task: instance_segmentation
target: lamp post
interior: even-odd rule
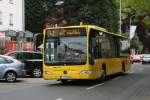
[[[57,1],[55,5],[58,6],[62,5],[64,2],[65,1]]]
[[[120,0],[120,11],[119,9],[120,13],[119,11],[120,20],[119,25],[120,23],[119,28],[119,33],[121,34],[122,33],[121,30],[121,12],[122,4],[122,0]]]

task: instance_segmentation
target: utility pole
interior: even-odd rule
[[[119,28],[119,34],[121,35],[122,34],[121,27],[121,22],[122,24],[121,17],[121,12],[122,4],[122,0],[120,0],[120,8],[119,12],[120,10],[119,17],[120,15],[120,20],[119,25],[120,23]]]

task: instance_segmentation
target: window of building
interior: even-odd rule
[[[12,26],[13,26],[13,14],[9,14],[10,19],[9,20],[9,25]]]
[[[0,25],[2,25],[2,12],[0,12]]]
[[[13,1],[15,0],[9,0],[9,3],[12,4],[13,4]]]

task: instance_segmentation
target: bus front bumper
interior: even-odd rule
[[[45,71],[43,77],[45,80],[57,80],[66,79],[70,80],[83,79],[96,79],[96,75],[95,75],[89,71],[84,71],[77,74],[55,74],[48,72]]]

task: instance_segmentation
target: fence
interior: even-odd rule
[[[26,32],[21,31],[17,32],[12,30],[7,31],[3,32],[3,35],[0,35],[0,54],[4,54],[4,53],[12,51],[17,51],[15,50],[20,51],[34,51],[34,34],[28,31]],[[1,31],[0,33],[2,33]]]

